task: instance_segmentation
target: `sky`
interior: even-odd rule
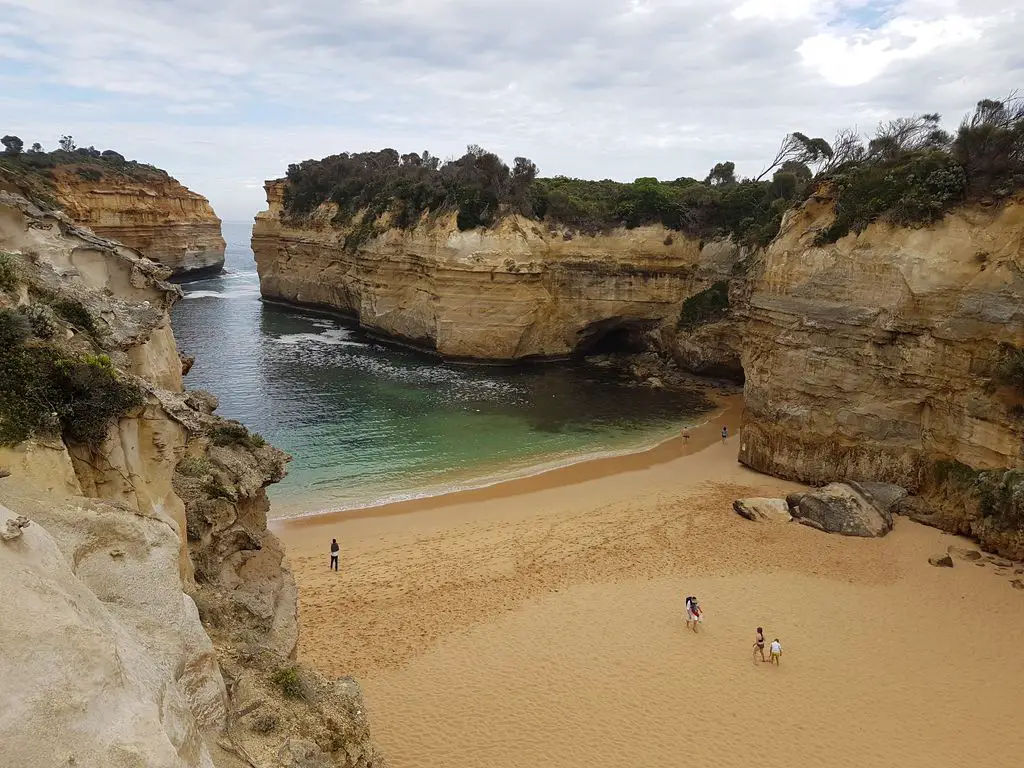
[[[756,175],[789,131],[829,138],[846,126],[869,133],[881,119],[937,111],[950,129],[982,98],[1001,98],[1024,84],[1024,4],[1015,0],[427,0],[0,0],[0,130],[52,149],[61,135],[161,167],[210,200],[225,221],[248,220],[265,206],[262,180],[282,176],[290,163],[340,152],[392,147],[402,152],[427,150],[443,158],[458,156],[473,142],[511,160],[520,155],[534,159],[542,174],[630,180],[641,176],[703,178],[716,162],[733,160],[740,175]]]

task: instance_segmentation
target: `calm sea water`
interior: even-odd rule
[[[371,341],[348,320],[329,315],[262,303],[249,239],[251,224],[227,222],[223,231],[228,244],[225,274],[183,285],[186,296],[173,310],[173,324],[180,350],[197,358],[186,385],[209,390],[220,398],[219,414],[239,420],[294,456],[287,479],[270,489],[275,516],[364,506],[479,485],[587,456],[639,448],[677,431],[682,422],[696,422],[708,406],[698,394],[670,393],[632,385],[595,366],[560,364],[507,367],[448,365],[430,357]]]

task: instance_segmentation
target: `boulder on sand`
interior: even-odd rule
[[[948,554],[940,557],[931,557],[927,560],[932,566],[939,567],[945,567],[952,568],[954,564],[952,559]]]
[[[792,519],[787,502],[783,499],[771,498],[749,498],[735,500],[732,507],[740,516],[752,521],[775,521],[788,522]]]
[[[885,536],[892,528],[891,504],[877,502],[873,494],[864,488],[845,483],[833,483],[810,492],[800,492],[788,495],[786,500],[792,516],[800,522],[825,531],[851,536],[870,537]]]

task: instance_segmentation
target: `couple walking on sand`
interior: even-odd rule
[[[759,654],[761,662],[767,662],[771,664],[779,665],[782,652],[781,644],[778,638],[775,638],[770,645],[769,652],[769,658],[765,660],[765,637],[762,627],[757,627],[754,645],[753,646],[755,657]]]

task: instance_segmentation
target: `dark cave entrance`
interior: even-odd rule
[[[648,321],[614,318],[595,322],[580,331],[579,338],[573,354],[578,357],[603,355],[624,356],[647,351],[648,345],[644,336],[656,323]]]

